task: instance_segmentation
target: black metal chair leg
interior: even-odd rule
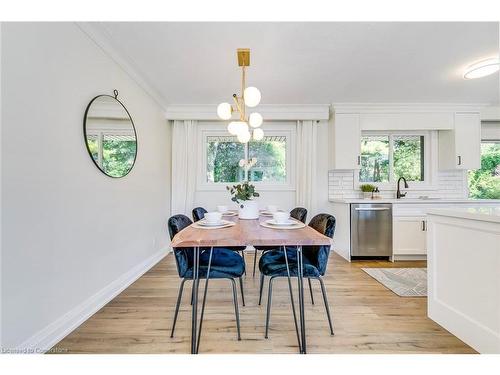
[[[245,306],[244,290],[243,286],[243,282],[241,277],[239,277],[239,281],[241,293],[242,299],[242,305]]]
[[[236,285],[234,279],[229,279],[231,282],[233,294],[233,300],[235,312],[237,328],[238,340],[239,342],[241,339],[240,326],[239,313],[237,296]]]
[[[270,317],[271,310],[272,296],[272,284],[274,279],[272,276],[269,281],[268,300],[267,305],[266,324],[265,332],[265,336],[266,340],[268,338],[268,334]]]
[[[258,251],[256,247],[255,249],[254,257],[253,272],[253,277],[255,277],[256,265],[256,261],[258,253]]]
[[[316,304],[314,302],[313,292],[312,289],[311,280],[312,279],[308,278],[308,281],[310,293],[312,305]]]
[[[194,304],[193,303],[194,294],[193,293],[193,288],[191,291],[191,296],[190,305]],[[198,282],[198,287],[199,285],[199,280]]]
[[[264,278],[265,277],[264,274],[261,273],[260,282],[260,287],[259,300],[258,304],[260,307],[261,303],[262,295],[263,292]]]
[[[245,267],[244,273],[246,277],[246,265],[245,254],[245,250],[243,250],[241,251],[243,260]]]
[[[182,297],[184,284],[186,280],[187,279],[183,279],[180,285],[178,296],[177,300],[175,313],[174,316],[173,324],[170,337],[173,338],[177,319],[181,301]]]
[[[318,278],[318,279],[320,283],[323,297],[326,311],[328,319],[331,335],[334,335],[333,327],[330,312],[329,305],[328,301],[325,287],[322,278]]]

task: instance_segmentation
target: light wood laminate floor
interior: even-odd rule
[[[312,305],[306,282],[305,287],[305,301],[308,353],[475,353],[472,349],[428,318],[426,314],[426,297],[399,297],[387,289],[362,271],[360,267],[424,267],[426,262],[402,262],[392,263],[383,261],[357,262],[350,263],[332,252],[325,281],[334,322],[335,336],[330,336],[319,284],[313,280],[315,305]],[[177,275],[173,253],[169,255],[64,339],[56,345],[59,352],[78,353],[190,353],[191,313],[189,300],[191,283],[187,281],[174,339],[169,337],[180,280]],[[246,257],[248,275],[244,278],[246,307],[241,307],[241,295],[239,295],[242,340],[237,342],[235,319],[229,280],[210,280],[200,353],[297,353],[297,344],[290,307],[286,279],[278,279],[273,286],[273,304],[269,339],[264,339],[267,281],[265,285],[263,304],[258,306],[259,275],[252,279],[253,256],[249,253]]]

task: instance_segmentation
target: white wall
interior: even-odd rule
[[[1,145],[2,179],[2,308],[3,348],[11,348],[43,342],[48,343],[75,322],[79,311],[89,311],[110,294],[110,284],[116,289],[140,266],[163,256],[169,243],[166,227],[170,205],[170,132],[161,109],[138,85],[74,23],[11,23],[2,25],[2,141]],[[116,87],[133,118],[138,136],[138,155],[134,169],[124,179],[114,179],[103,175],[90,160],[83,140],[82,121],[86,105],[95,95],[112,92]]]

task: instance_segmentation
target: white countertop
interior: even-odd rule
[[[428,215],[434,215],[468,219],[473,220],[478,220],[492,222],[500,224],[500,206],[495,207],[487,206],[476,206],[478,207],[446,208],[441,208],[429,209]]]
[[[492,204],[496,204],[500,206],[500,200],[490,199],[467,199],[463,198],[451,199],[429,198],[428,199],[410,198],[395,199],[395,198],[368,199],[356,198],[347,198],[345,199],[331,199],[328,201],[335,203],[353,204],[358,203],[367,203],[365,204],[376,203],[409,204],[432,204],[461,203]]]

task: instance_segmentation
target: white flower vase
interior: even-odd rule
[[[258,219],[259,217],[259,211],[258,204],[256,201],[250,200],[246,200],[248,201],[240,201],[239,206],[239,218],[242,219]]]

